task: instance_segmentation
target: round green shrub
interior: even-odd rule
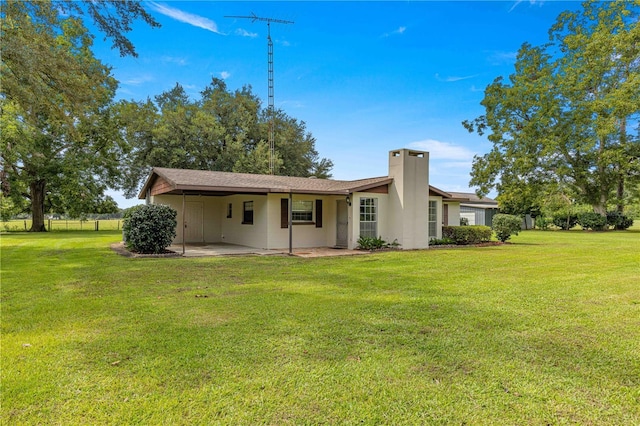
[[[537,216],[535,220],[535,227],[541,230],[548,230],[550,225],[552,224],[552,219],[549,218],[541,215],[542,216]]]
[[[611,211],[607,213],[607,224],[613,227],[617,230],[625,230],[632,226],[634,221],[631,217],[617,211]]]
[[[457,245],[478,244],[484,242],[490,241],[492,234],[491,228],[483,225],[472,225],[468,226],[443,226],[442,231],[443,239],[452,240]]]
[[[607,217],[594,212],[585,212],[578,215],[577,223],[585,230],[590,230],[601,231],[607,229]]]
[[[558,227],[564,230],[568,230],[574,227],[577,223],[577,215],[566,213],[556,213],[553,217],[553,224]]]
[[[521,229],[522,223],[522,219],[518,216],[503,214],[497,214],[493,216],[492,224],[492,228],[495,233],[498,240],[504,242],[510,239],[511,235],[517,235]]]
[[[159,205],[143,205],[129,210],[123,219],[123,235],[126,246],[129,250],[140,253],[156,254],[164,252],[176,236],[177,216],[177,212],[169,206]]]

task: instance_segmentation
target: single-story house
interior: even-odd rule
[[[468,225],[481,225],[492,226],[493,216],[499,212],[498,203],[496,200],[488,197],[479,197],[474,193],[449,192],[450,196],[460,199],[467,199],[460,202],[460,218],[466,218],[468,222]]]
[[[148,203],[169,205],[178,211],[177,235],[174,243],[216,243],[223,242],[265,249],[277,249],[313,247],[335,247],[356,248],[360,236],[380,237],[388,242],[397,242],[402,250],[428,248],[430,238],[442,238],[442,224],[458,225],[460,220],[460,201],[465,200],[429,185],[429,153],[399,148],[389,152],[389,175],[350,181],[339,180],[162,168],[153,168],[139,196]]]

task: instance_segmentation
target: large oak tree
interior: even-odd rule
[[[523,184],[538,188],[546,183],[569,188],[577,201],[590,204],[596,212],[604,215],[609,204],[614,203],[623,208],[625,187],[637,187],[640,176],[640,142],[634,129],[640,116],[640,0],[609,2],[584,2],[582,11],[562,13],[550,31],[550,42],[543,46],[523,45],[518,54],[514,72],[507,81],[500,77],[487,87],[482,103],[487,114],[462,124],[469,130],[487,134],[494,147],[488,154],[474,157],[471,184],[480,188],[479,192],[486,193],[493,188],[517,198]]]
[[[204,88],[197,99],[191,99],[180,84],[169,90],[143,102],[123,101],[117,105],[122,131],[132,150],[122,165],[123,174],[127,179],[125,187],[127,196],[132,197],[136,195],[152,167],[167,167],[247,173],[270,173],[269,165],[268,124],[270,118],[267,111],[261,107],[261,101],[248,86],[234,91],[229,90],[223,80],[213,78],[210,84]],[[275,162],[274,173],[280,175],[328,178],[333,163],[325,158],[320,158],[315,148],[315,139],[306,129],[305,123],[289,116],[279,109],[275,115]]]
[[[140,18],[153,26],[158,25],[136,1],[7,1],[0,3],[2,51],[1,64],[2,82],[0,94],[0,134],[2,197],[10,196],[17,205],[25,203],[31,208],[32,231],[44,231],[44,214],[47,207],[73,214],[111,208],[115,203],[103,194],[107,186],[117,186],[118,160],[124,148],[110,106],[117,84],[108,67],[95,58],[91,50],[92,38],[82,21],[82,16],[89,16],[124,55],[135,55],[135,50],[125,34],[133,21]]]

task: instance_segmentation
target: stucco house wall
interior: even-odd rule
[[[351,198],[352,204],[349,208],[349,235],[348,248],[352,249],[357,247],[357,243],[360,237],[360,207],[361,199],[366,198],[372,198],[377,200],[377,237],[381,237],[384,240],[390,242],[399,237],[393,233],[393,229],[389,225],[389,194],[361,192],[355,192]]]
[[[220,228],[221,234],[220,241],[228,243],[261,248],[267,248],[268,234],[268,214],[267,209],[268,201],[266,195],[246,195],[235,195],[219,198],[221,205],[221,224]],[[245,202],[253,202],[253,224],[243,223],[243,207]],[[232,218],[227,218],[226,210],[230,202],[232,205]]]
[[[202,238],[186,242],[221,242],[220,204],[219,200],[213,197],[190,196],[186,196],[185,201],[186,207],[189,208],[195,204],[202,204],[202,224],[198,225],[202,227]],[[168,195],[158,195],[150,197],[150,202],[153,204],[167,205],[177,211],[177,219],[176,236],[173,243],[182,242],[183,230],[182,224],[184,220],[183,215],[183,203],[182,196]]]
[[[322,247],[335,245],[336,226],[335,217],[336,201],[338,197],[332,196],[320,196],[312,194],[294,194],[293,201],[313,201],[313,219],[311,223],[299,223],[293,222],[292,239],[294,247]],[[289,244],[289,228],[281,228],[281,200],[285,199],[289,200],[289,194],[270,194],[267,196],[268,202],[268,227],[269,229],[266,248],[273,249],[280,249],[287,248]],[[318,220],[316,206],[316,200],[322,200],[322,227],[316,226]]]
[[[460,202],[446,202],[442,204],[444,210],[444,205],[446,205],[448,215],[446,223],[443,216],[442,226],[460,226]]]

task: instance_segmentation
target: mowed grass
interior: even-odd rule
[[[495,247],[393,252],[362,256],[333,258],[248,257],[137,259],[120,257],[108,248],[121,237],[118,232],[26,234],[2,234],[2,369],[1,412],[3,424],[522,424],[640,425],[640,229],[623,232],[523,232],[509,244]]]

